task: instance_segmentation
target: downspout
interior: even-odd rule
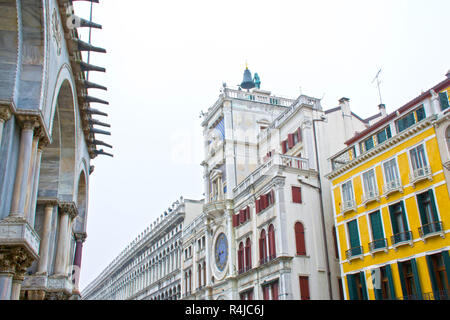
[[[330,300],[333,300],[331,281],[330,263],[329,262],[328,248],[326,234],[325,218],[323,204],[322,185],[319,162],[318,151],[317,137],[316,133],[315,124],[316,121],[325,121],[321,119],[313,119],[313,129],[315,148],[315,153],[317,169],[318,172],[319,186],[318,190],[320,199],[321,218],[322,226],[322,230],[324,241],[326,261],[327,274],[328,286]]]

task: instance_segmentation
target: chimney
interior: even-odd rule
[[[344,115],[351,115],[351,112],[349,103],[350,99],[345,97],[344,97],[340,99],[339,102],[341,109]]]
[[[381,118],[383,118],[387,116],[386,108],[385,104],[381,104],[378,106],[381,114]]]
[[[352,120],[352,116],[349,103],[350,99],[344,97],[339,100],[341,110],[342,110],[343,121],[345,136],[345,140],[347,140],[351,138],[354,134],[354,130]]]

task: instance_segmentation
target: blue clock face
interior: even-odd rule
[[[228,256],[228,245],[226,235],[222,232],[217,238],[215,246],[215,259],[217,267],[220,271],[223,271],[226,265]]]

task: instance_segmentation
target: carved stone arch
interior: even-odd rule
[[[85,233],[87,225],[86,224],[87,220],[88,198],[88,183],[86,171],[82,169],[78,176],[77,186],[76,190],[75,199],[77,205],[78,211],[78,215],[75,221],[74,226],[74,233]]]

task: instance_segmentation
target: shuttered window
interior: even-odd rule
[[[248,238],[246,239],[245,252],[245,266],[247,270],[250,270],[252,267],[251,250],[251,243],[250,238]]]
[[[360,242],[358,228],[357,224],[357,220],[353,220],[347,223],[349,237],[350,243],[350,247],[352,250],[352,255],[357,255],[362,253],[360,247]]]
[[[300,288],[300,292],[301,300],[310,300],[309,282],[309,278],[306,276],[300,276],[299,278]]]
[[[438,216],[435,202],[434,195],[431,189],[426,192],[418,195],[417,196],[418,204],[422,226],[424,226],[438,221]]]
[[[449,103],[449,99],[447,93],[448,92],[441,92],[440,94],[439,92],[439,97],[441,108],[442,112],[443,111],[450,107]]]
[[[302,203],[302,198],[301,187],[298,187],[292,186],[292,201],[295,203]]]
[[[298,221],[295,225],[295,231],[296,247],[297,255],[306,255],[305,241],[304,228],[303,224],[299,222]]]
[[[384,239],[384,235],[380,211],[375,211],[377,212],[374,212],[369,215],[371,224],[373,241]]]
[[[268,229],[268,236],[269,254],[269,260],[271,260],[275,258],[276,256],[275,235],[274,226],[271,224]]]

